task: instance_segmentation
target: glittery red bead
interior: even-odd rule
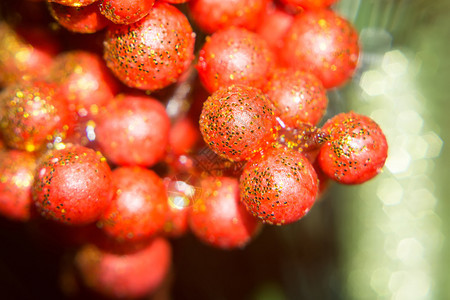
[[[57,84],[60,92],[67,100],[71,109],[77,112],[79,116],[83,117],[88,115],[92,116],[97,114],[101,107],[105,106],[114,96],[118,90],[117,83],[112,76],[101,57],[91,52],[76,50],[62,53],[56,57],[50,70],[49,79]]]
[[[152,8],[154,4],[155,0],[100,0],[100,10],[103,15],[107,18],[113,22],[117,24],[131,24],[137,22],[148,14]]]
[[[292,24],[294,19],[294,15],[287,12],[278,6],[273,3],[268,5],[266,9],[262,18],[263,21],[259,22],[258,26],[256,27],[255,32],[263,38],[268,44],[275,53],[280,53],[283,49],[283,40],[286,33]]]
[[[229,28],[214,33],[207,41],[199,53],[199,59],[196,67],[198,71],[200,79],[203,85],[209,92],[213,92],[222,87],[226,87],[232,84],[239,84],[252,86],[258,88],[262,88],[266,83],[275,64],[275,57],[265,40],[258,35],[245,29],[239,28]]]
[[[219,155],[232,161],[237,161],[246,160],[274,144],[277,132],[277,121],[273,105],[267,97],[258,89],[246,86],[237,85],[233,85],[229,87],[220,89],[214,93],[205,101],[200,119],[200,129],[205,141],[212,150]]]
[[[299,6],[305,9],[314,10],[316,10],[326,8],[338,1],[336,0],[280,0],[284,3],[290,5]]]
[[[269,0],[229,0],[225,1],[217,0],[191,0],[189,3],[190,12],[197,25],[204,31],[208,33],[212,33],[218,30],[233,26],[246,28],[250,30],[255,28],[257,24],[261,22],[264,10]]]
[[[280,119],[289,127],[299,127],[303,123],[307,123],[311,125],[316,125],[321,119],[326,112],[328,101],[325,88],[319,79],[310,73],[300,71],[288,70],[279,70],[276,71],[264,90],[266,94],[278,110]]]
[[[68,134],[72,132],[75,125],[75,114],[69,110],[66,100],[59,92],[56,85],[42,81],[37,81],[30,83],[25,83],[8,88],[3,91],[0,96],[0,101],[3,112],[0,122],[0,130],[8,146],[21,150],[34,151],[40,149],[47,143],[52,142],[59,138],[63,140]]]
[[[13,28],[5,22],[0,22],[0,43],[1,47],[0,54],[0,85],[10,85],[34,80],[43,78],[47,73],[54,57],[57,53],[59,49],[59,44],[50,33],[39,27],[25,27]]]
[[[32,201],[31,194],[31,187],[33,183],[36,166],[36,159],[35,155],[27,152],[14,150],[0,151],[0,213],[7,218],[20,221],[29,221],[32,215],[31,208]]]
[[[120,165],[130,165],[151,166],[155,164],[163,158],[168,145],[170,125],[170,121],[163,105],[155,99],[147,96],[143,96],[124,94],[120,94],[109,103],[96,119],[97,125],[95,129],[96,136],[96,140],[105,156],[114,163]]]
[[[260,224],[257,219],[250,214],[240,200],[239,191],[239,180],[229,177],[207,177],[200,182],[201,193],[200,197],[196,199],[189,215],[189,222],[191,230],[200,240],[209,245],[225,249],[244,247],[257,232]]]
[[[99,220],[98,225],[106,234],[119,240],[137,240],[147,238],[161,231],[162,231],[165,221],[165,205],[167,202],[167,195],[165,187],[162,180],[157,174],[150,170],[139,167],[122,167],[115,169],[112,173],[112,179],[115,190],[115,194],[110,205]]]
[[[357,65],[359,53],[358,36],[357,32],[349,22],[332,11],[326,10],[319,10],[317,11],[306,11],[298,15],[295,19],[291,27],[286,34],[285,39],[285,45],[281,54],[285,64],[295,69],[299,69],[309,71],[318,77],[322,82],[326,88],[330,88],[337,87],[343,84],[352,76]]]
[[[100,12],[98,2],[87,6],[77,7],[73,7],[59,4],[55,3],[49,3],[48,7],[51,14],[56,21],[62,26],[68,30],[79,33],[93,33],[101,30],[107,26],[109,22]]]
[[[52,2],[67,6],[72,6],[74,7],[87,6],[99,0],[47,0],[48,2]]]
[[[297,151],[280,148],[267,151],[263,155],[248,162],[240,178],[241,198],[249,212],[260,219],[265,223],[280,225],[292,223],[300,219],[310,210],[314,203],[318,193],[318,183],[317,176],[311,164],[304,155]]]
[[[155,291],[162,282],[169,270],[171,259],[171,250],[170,245],[165,239],[157,238],[145,248],[135,253],[124,255],[110,253],[102,251],[91,245],[87,245],[78,251],[75,257],[75,263],[76,269],[80,272],[81,278],[87,287],[103,295],[116,299],[131,299],[140,298]]]
[[[93,222],[97,220],[110,203],[113,192],[111,180],[111,171],[105,159],[100,153],[86,147],[74,145],[68,145],[63,149],[50,151],[42,157],[38,165],[34,184],[32,189],[33,199],[38,210],[44,218],[68,224],[85,224]]]
[[[329,134],[329,139],[322,147],[319,154],[318,159],[321,168],[326,175],[339,182],[345,184],[360,184],[372,178],[380,173],[387,157],[388,145],[385,137],[380,127],[373,120],[366,116],[353,112],[342,113],[328,120],[322,129]]]
[[[189,67],[194,57],[193,51],[195,36],[185,15],[173,6],[159,1],[146,17],[135,23],[128,25],[116,25],[108,28],[104,44],[104,57],[108,66],[117,77],[128,86],[146,90],[157,90],[174,83]]]

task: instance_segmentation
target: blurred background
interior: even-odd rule
[[[384,172],[371,181],[361,186],[332,186],[306,217],[297,223],[283,227],[266,226],[259,236],[245,249],[233,251],[216,250],[201,244],[190,235],[173,241],[174,261],[171,275],[163,290],[156,294],[153,299],[259,299],[263,300],[294,299],[390,299],[400,300],[427,299],[450,299],[450,231],[449,174],[450,160],[448,145],[450,120],[447,116],[450,111],[450,0],[341,0],[334,8],[356,25],[359,31],[363,52],[357,74],[345,88],[331,91],[329,114],[351,110],[371,116],[385,132],[390,148]],[[61,299],[69,296],[60,291],[60,261],[64,256],[61,251],[41,246],[24,226],[0,220],[0,299]]]

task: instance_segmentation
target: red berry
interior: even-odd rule
[[[113,185],[115,189],[115,194],[111,204],[103,214],[98,224],[101,229],[109,235],[119,240],[137,240],[149,237],[162,230],[165,222],[165,206],[167,202],[167,195],[165,187],[162,180],[157,174],[150,170],[139,167],[123,167],[113,170],[112,175]]]
[[[162,238],[156,239],[145,248],[135,253],[124,255],[118,255],[102,251],[91,245],[87,245],[77,252],[75,259],[75,265],[81,275],[81,278],[87,287],[101,294],[115,299],[122,298],[130,299],[139,298],[155,291],[162,282],[169,270],[171,258],[171,251],[170,244]]]
[[[255,32],[263,38],[268,44],[275,53],[281,53],[283,50],[283,40],[286,33],[292,24],[295,16],[289,13],[272,3],[272,5],[268,5],[265,11],[261,21],[256,28]]]
[[[72,6],[74,7],[87,6],[99,0],[47,0],[48,2],[52,2],[67,6]]]
[[[257,24],[261,22],[261,18],[268,1],[269,0],[230,0],[226,1],[216,0],[191,0],[189,3],[190,12],[197,25],[204,31],[208,33],[212,33],[218,30],[233,26],[243,27],[251,30],[255,28]]]
[[[277,122],[273,106],[265,95],[258,89],[246,86],[237,85],[233,85],[226,88],[220,89],[211,95],[204,104],[200,119],[200,129],[205,141],[212,150],[219,155],[232,161],[236,161],[247,160],[257,153],[272,145],[275,141],[277,130]]]
[[[52,142],[57,138],[64,139],[68,133],[72,132],[75,124],[75,116],[69,109],[65,98],[60,95],[55,84],[51,84],[43,81],[36,81],[31,83],[26,83],[5,89],[0,96],[0,104],[3,110],[2,117],[0,121],[0,130],[8,146],[21,150],[34,151],[44,146],[47,142]]]
[[[274,148],[260,156],[249,161],[244,169],[240,179],[241,198],[248,211],[266,223],[278,225],[288,224],[296,221],[303,217],[310,210],[314,203],[318,193],[318,183],[317,176],[310,162],[300,152],[281,148],[277,149]]]
[[[211,93],[222,87],[226,87],[232,84],[239,84],[252,86],[258,88],[262,88],[266,83],[274,66],[275,58],[266,41],[258,35],[245,29],[239,28],[229,28],[214,33],[206,42],[201,50],[200,50],[197,67],[200,79],[204,87]]]
[[[117,24],[130,24],[134,23],[138,21],[147,15],[153,7],[155,0],[100,0],[100,10],[103,15],[107,18],[113,22]]]
[[[306,11],[298,15],[286,35],[284,48],[281,54],[285,63],[292,68],[304,70],[312,73],[319,78],[327,89],[339,86],[346,82],[352,75],[357,65],[359,52],[358,35],[356,31],[348,21],[329,10],[320,10],[318,11]]]
[[[239,183],[237,179],[229,177],[207,177],[201,181],[200,187],[202,192],[200,196],[194,203],[189,216],[189,222],[192,232],[202,241],[208,244],[219,248],[228,249],[245,246],[256,233],[260,224],[257,219],[248,213],[244,205],[240,202],[239,191]]]
[[[93,33],[101,30],[107,26],[109,22],[100,12],[98,2],[87,6],[77,7],[73,7],[59,4],[55,3],[49,3],[48,7],[51,14],[56,21],[62,26],[68,30],[79,33]]]
[[[316,10],[326,8],[338,1],[336,0],[280,0],[284,3],[290,5],[299,6],[305,9],[314,10]]]
[[[101,107],[105,106],[114,96],[118,89],[117,84],[107,68],[102,58],[93,53],[79,50],[62,53],[56,57],[51,68],[49,78],[59,86],[59,89],[63,96],[68,100],[71,110],[76,110],[80,116],[92,115],[96,115]]]
[[[99,115],[97,119],[96,136],[97,141],[102,151],[109,160],[118,165],[130,165],[151,166],[155,164],[163,158],[168,144],[170,125],[170,121],[163,105],[155,99],[147,96],[138,96],[121,94],[111,101]]]
[[[321,149],[318,158],[320,166],[324,173],[331,178],[343,184],[357,184],[365,182],[380,173],[387,157],[388,145],[385,137],[380,127],[371,118],[352,112],[347,113],[342,113],[328,120],[322,129],[329,134],[329,138]]]
[[[11,219],[21,221],[28,221],[31,217],[31,205],[32,201],[31,194],[31,187],[33,183],[36,166],[36,159],[33,154],[21,151],[14,150],[0,151],[0,213],[4,216]]]
[[[160,89],[174,83],[188,68],[194,57],[193,52],[195,36],[187,19],[177,8],[162,2],[158,2],[146,17],[135,23],[128,25],[117,25],[109,27],[104,44],[104,57],[108,66],[116,76],[128,86],[141,89],[154,90]]]
[[[34,184],[32,189],[33,199],[38,210],[44,218],[68,224],[85,224],[93,222],[97,220],[110,203],[112,195],[111,171],[105,159],[100,153],[86,147],[74,145],[68,145],[63,149],[50,151],[43,157],[38,165]]]
[[[325,114],[328,102],[326,91],[320,80],[312,74],[300,71],[286,70],[278,70],[271,79],[264,90],[269,98],[277,109],[280,115],[280,119],[289,127],[298,127],[303,123],[307,123],[311,125],[316,125]]]
[[[47,32],[38,27],[22,27],[13,29],[6,22],[0,22],[0,43],[1,47],[0,56],[0,85],[10,85],[25,81],[31,81],[46,75],[52,62],[53,58],[57,53],[59,49],[59,43]]]

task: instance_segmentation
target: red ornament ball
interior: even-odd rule
[[[163,2],[157,2],[146,17],[135,23],[128,25],[115,25],[108,28],[104,43],[104,57],[109,68],[126,86],[147,90],[155,90],[163,88],[177,81],[190,65],[194,57],[193,51],[194,49],[195,35],[185,15],[176,8]]]
[[[321,147],[318,159],[320,167],[327,176],[342,184],[360,184],[372,178],[381,172],[387,157],[388,146],[386,138],[381,129],[373,120],[366,116],[353,112],[339,114],[327,121],[322,129],[328,133],[329,137],[326,143]]]
[[[251,215],[240,201],[239,190],[239,183],[238,179],[230,177],[208,177],[200,181],[201,195],[196,199],[189,215],[189,221],[190,227],[195,236],[205,243],[212,246],[224,249],[240,248],[245,246],[257,232],[261,225],[256,218]]]
[[[264,90],[266,94],[278,110],[280,119],[289,127],[300,127],[303,122],[311,125],[316,125],[321,119],[326,112],[328,101],[325,88],[319,79],[315,76],[307,72],[290,70],[277,70],[266,86]]]
[[[103,251],[92,245],[86,245],[78,251],[75,257],[75,266],[79,273],[84,284],[90,289],[110,298],[117,299],[131,299],[140,298],[155,291],[163,281],[169,271],[171,260],[171,250],[170,245],[164,238],[157,238],[143,249],[134,253],[124,255],[111,253]]]
[[[77,112],[80,117],[93,116],[97,114],[101,108],[111,101],[118,90],[118,86],[101,57],[94,53],[80,50],[75,50],[62,53],[56,57],[50,70],[49,79],[57,84],[61,93],[67,100],[71,109]]]
[[[241,198],[248,211],[260,219],[265,223],[278,225],[282,225],[292,223],[298,220],[308,213],[315,201],[318,194],[318,179],[313,167],[304,155],[298,151],[282,148],[274,149],[265,152],[262,156],[250,160],[244,169],[240,179]]]
[[[5,141],[9,147],[22,150],[35,151],[43,147],[47,143],[55,141],[57,138],[63,140],[66,136],[72,132],[75,125],[75,114],[69,110],[66,99],[59,93],[57,85],[43,81],[36,81],[29,83],[25,83],[7,88],[0,94],[0,103],[2,114],[0,121],[0,129]]]
[[[294,15],[286,11],[281,7],[272,3],[267,6],[265,10],[264,14],[261,20],[255,30],[255,32],[263,38],[268,44],[275,53],[281,53],[283,50],[283,40],[286,33],[289,29],[295,17]]]
[[[205,141],[213,151],[224,158],[234,161],[248,160],[253,156],[274,144],[276,137],[278,128],[278,124],[273,106],[269,99],[258,89],[251,87],[239,85],[234,85],[220,89],[214,93],[204,102],[202,112],[200,118],[200,129]]]
[[[56,3],[49,3],[48,7],[51,14],[56,21],[63,27],[70,31],[80,33],[93,33],[101,30],[105,28],[109,23],[109,22],[100,12],[98,3],[91,4],[86,6],[76,7],[69,6],[63,5]]]
[[[30,26],[14,28],[9,25],[5,22],[0,22],[0,43],[1,47],[0,56],[0,85],[4,86],[11,85],[23,82],[29,82],[41,78],[46,75],[52,62],[53,58],[59,51],[59,44],[49,32],[39,27]]]
[[[267,0],[230,0],[226,1],[216,0],[191,0],[189,3],[190,12],[196,24],[206,33],[213,33],[221,29],[233,26],[245,28],[251,30],[255,28],[260,23],[266,6],[269,1]]]
[[[359,53],[358,36],[357,32],[349,22],[332,11],[328,10],[320,10],[316,11],[306,11],[298,15],[295,19],[291,27],[286,34],[284,48],[281,54],[285,64],[291,68],[304,70],[312,73],[319,78],[327,89],[337,87],[343,84],[352,76],[357,65]]]
[[[155,164],[163,158],[169,141],[170,121],[163,105],[155,99],[147,96],[124,94],[120,94],[109,103],[96,119],[97,125],[95,129],[96,136],[96,140],[102,152],[113,163],[123,166],[137,165],[144,166],[151,166]]]
[[[71,6],[76,7],[87,6],[99,0],[46,0],[51,3],[53,3],[52,2],[67,6]]]
[[[27,152],[14,150],[0,151],[0,214],[10,219],[20,221],[29,221],[32,216],[31,209],[32,204],[31,187],[33,183],[36,166],[36,159],[35,155]]]
[[[115,192],[114,196],[110,205],[103,214],[98,225],[105,233],[118,240],[137,240],[147,238],[163,230],[166,214],[165,207],[167,200],[167,195],[165,187],[161,178],[153,171],[139,167],[122,167],[115,169],[112,173],[112,180]]]
[[[100,0],[100,10],[103,15],[107,18],[113,22],[117,24],[130,24],[134,23],[138,21],[147,15],[153,7],[155,0]]]
[[[308,10],[317,10],[326,8],[338,1],[336,0],[280,0],[284,3],[288,5],[300,6],[301,7]]]
[[[201,83],[211,93],[222,87],[226,87],[232,84],[239,84],[252,86],[258,88],[263,88],[267,81],[275,64],[275,57],[265,40],[257,34],[241,28],[228,28],[215,33],[209,37],[199,53],[198,63],[196,67],[198,71]]]
[[[68,224],[78,225],[90,223],[96,221],[110,204],[113,193],[110,168],[102,154],[86,147],[75,145],[67,145],[64,149],[58,150],[51,150],[41,158],[36,171],[35,181],[32,188],[33,200],[38,211],[44,218]]]

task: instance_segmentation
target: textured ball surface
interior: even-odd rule
[[[96,115],[101,107],[105,106],[114,96],[118,89],[117,83],[109,72],[102,58],[96,54],[86,51],[76,50],[62,53],[56,57],[51,67],[49,76],[50,80],[56,83],[61,93],[67,100],[71,109],[77,112],[79,116]]]
[[[97,220],[111,202],[112,194],[111,170],[107,163],[105,158],[98,152],[86,147],[75,145],[69,145],[63,149],[50,151],[42,157],[36,171],[35,181],[32,188],[33,200],[38,211],[44,218],[68,224],[85,224],[93,222]]]
[[[336,0],[282,0],[283,3],[296,6],[299,6],[305,9],[312,10],[317,10],[326,8],[330,6],[334,3],[338,1]]]
[[[165,222],[165,205],[167,202],[167,196],[165,187],[161,178],[153,171],[139,167],[123,167],[115,169],[112,173],[112,180],[115,191],[111,204],[103,214],[98,224],[105,233],[119,240],[137,240],[149,237],[162,230]]]
[[[281,7],[272,3],[267,6],[263,15],[262,20],[258,25],[255,30],[256,33],[262,37],[276,54],[283,52],[283,40],[286,33],[289,29],[293,21],[295,16],[291,13],[287,12]]]
[[[103,29],[110,23],[100,12],[99,7],[97,3],[92,4],[87,6],[75,7],[68,6],[55,3],[49,3],[49,10],[54,19],[63,27],[70,31],[80,33],[93,33],[99,31]]]
[[[155,291],[162,282],[169,270],[171,259],[171,250],[170,245],[165,239],[157,238],[145,248],[135,253],[124,255],[115,254],[102,251],[91,245],[87,245],[79,250],[75,257],[75,265],[80,274],[83,281],[89,288],[103,295],[116,299],[131,299],[140,298]]]
[[[257,219],[250,214],[240,200],[239,192],[239,183],[238,179],[230,177],[207,177],[201,181],[200,185],[202,190],[200,197],[194,203],[189,216],[189,221],[190,227],[195,236],[205,243],[219,248],[228,249],[242,247],[246,245],[256,233],[260,224]]]
[[[206,42],[200,51],[197,66],[200,80],[205,88],[211,93],[222,87],[226,87],[232,84],[239,84],[252,86],[258,88],[262,88],[266,83],[274,66],[275,61],[275,57],[265,40],[257,34],[241,28],[227,28],[213,34]]]
[[[0,50],[0,85],[10,85],[22,82],[29,82],[33,80],[40,79],[45,76],[52,62],[53,58],[57,53],[59,49],[59,43],[46,31],[41,28],[29,26],[27,27],[13,28],[5,22],[0,22]]]
[[[236,85],[218,90],[209,97],[204,103],[200,119],[200,129],[205,141],[212,150],[219,155],[232,161],[236,161],[247,160],[257,153],[272,145],[275,140],[277,132],[277,121],[273,105],[263,93],[258,89],[246,86]]]
[[[294,127],[298,127],[303,123],[307,123],[311,125],[316,125],[322,118],[326,111],[328,102],[326,90],[320,80],[312,74],[300,71],[285,70],[276,71],[264,90],[266,94],[278,110],[280,118],[287,126]]]
[[[31,152],[40,149],[48,142],[52,142],[57,138],[64,139],[68,134],[72,132],[75,124],[75,115],[68,107],[66,99],[59,93],[58,88],[55,84],[42,81],[37,81],[30,83],[25,83],[7,88],[0,95],[0,103],[2,114],[0,121],[0,129],[6,143],[10,147]]]
[[[103,15],[107,18],[113,22],[117,24],[131,24],[137,22],[148,14],[152,8],[154,4],[155,0],[100,0],[100,10]]]
[[[101,111],[96,119],[97,125],[95,129],[96,135],[96,140],[105,156],[114,163],[123,166],[135,165],[146,166],[151,166],[155,164],[163,158],[169,141],[170,121],[163,105],[154,98],[143,96],[124,94],[120,94],[107,105],[103,111]]]
[[[288,224],[296,221],[303,217],[310,210],[314,203],[318,193],[318,183],[317,176],[311,164],[304,155],[297,151],[280,148],[268,151],[258,158],[255,158],[248,162],[240,178],[241,199],[249,212],[260,219],[265,223],[279,225]]]
[[[329,134],[329,139],[321,148],[318,158],[319,164],[324,173],[329,177],[343,184],[357,184],[362,183],[372,178],[381,172],[387,157],[388,145],[385,137],[380,127],[373,120],[366,116],[353,112],[342,113],[328,120],[322,129]]]
[[[191,0],[189,3],[190,12],[197,25],[204,31],[208,33],[212,33],[218,30],[233,26],[242,27],[251,30],[255,28],[258,23],[260,23],[265,7],[269,0],[230,0],[226,1],[216,0]]]
[[[327,89],[339,86],[343,84],[352,76],[357,65],[359,53],[358,36],[357,32],[349,22],[330,10],[319,10],[317,11],[306,11],[298,15],[295,19],[291,27],[286,34],[284,48],[281,54],[286,65],[296,69],[304,70],[312,73],[319,78]]]
[[[48,2],[52,2],[67,6],[71,6],[76,7],[87,6],[99,0],[48,0]]]
[[[109,68],[123,83],[131,87],[147,90],[157,90],[174,83],[188,68],[194,57],[193,51],[195,36],[187,19],[177,8],[163,2],[157,2],[146,17],[135,23],[128,25],[109,26],[104,43],[104,57]]]

